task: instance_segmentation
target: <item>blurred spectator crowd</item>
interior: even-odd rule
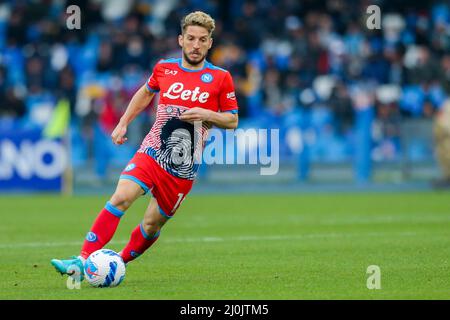
[[[81,164],[95,156],[113,159],[108,137],[136,89],[143,84],[150,74],[153,66],[160,58],[179,57],[180,53],[176,38],[180,31],[179,22],[184,15],[194,10],[202,10],[211,14],[216,20],[215,42],[207,60],[229,70],[234,77],[242,127],[259,127],[280,128],[284,144],[280,149],[284,156],[294,155],[301,151],[302,142],[311,144],[311,157],[316,160],[337,161],[349,159],[354,151],[354,125],[356,112],[372,108],[375,115],[372,132],[374,160],[392,160],[399,156],[399,126],[404,118],[432,118],[450,94],[450,5],[448,1],[344,0],[134,0],[90,0],[70,2],[64,0],[16,1],[2,1],[0,8],[0,129],[45,127],[58,101],[67,100],[70,106],[74,165]],[[127,160],[148,129],[153,113],[150,107],[148,112],[140,116],[130,130],[130,149],[128,154],[121,153]],[[66,7],[73,3],[81,8],[81,30],[68,30]],[[381,8],[381,30],[367,29],[367,7],[374,4]],[[97,171],[101,176],[104,165],[99,162]]]

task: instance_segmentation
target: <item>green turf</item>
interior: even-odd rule
[[[125,280],[118,288],[96,289],[83,282],[80,290],[69,290],[66,286],[66,279],[55,272],[48,261],[53,258],[64,258],[78,253],[84,236],[107,197],[0,196],[0,299],[450,299],[450,193],[429,193],[379,194],[264,195],[195,195],[188,197],[174,218],[165,226],[157,243],[145,254],[128,266]],[[139,223],[149,198],[140,198],[124,216],[113,241],[107,247],[119,251],[128,239],[130,231]],[[369,290],[366,286],[368,265],[378,265],[381,269],[381,290]]]

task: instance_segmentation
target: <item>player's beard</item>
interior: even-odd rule
[[[192,66],[196,66],[203,62],[205,60],[206,56],[207,55],[202,55],[198,60],[194,60],[190,59],[188,54],[183,50],[183,55],[184,59],[188,64]]]

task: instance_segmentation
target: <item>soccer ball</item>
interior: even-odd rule
[[[126,268],[121,256],[113,250],[105,249],[101,249],[92,253],[85,262],[84,269],[84,273],[88,282],[95,287],[114,287],[119,285],[124,280]]]

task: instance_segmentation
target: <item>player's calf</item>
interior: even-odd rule
[[[119,180],[116,190],[110,200],[100,212],[87,235],[82,247],[80,255],[86,259],[92,253],[104,247],[112,238],[125,211],[142,193],[141,187],[133,181],[125,180]]]
[[[104,247],[112,238],[117,228],[121,218],[124,214],[124,211],[120,210],[115,206],[110,203],[112,202],[107,202],[104,208],[99,213],[90,230],[87,234],[80,253],[81,256],[86,259],[91,253],[100,249]]]
[[[156,232],[148,233],[145,230],[142,223],[134,229],[131,235],[130,239],[128,243],[119,254],[120,254],[125,263],[127,263],[133,260],[141,255],[150,247],[154,244],[159,237],[160,233],[160,229],[151,229],[153,230],[157,230]]]
[[[167,221],[167,219],[159,213],[159,207],[156,199],[152,199],[147,209],[142,222],[133,231],[128,243],[120,253],[125,263],[127,263],[133,260],[142,254],[156,242],[159,237],[160,231],[162,227]]]

